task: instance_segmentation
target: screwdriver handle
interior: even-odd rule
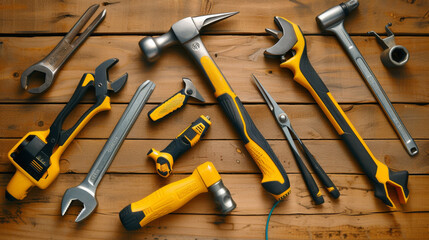
[[[336,199],[340,196],[340,194],[337,188],[326,173],[313,156],[304,144],[300,144],[313,170],[316,174],[322,183],[328,191],[332,196],[332,197]]]
[[[375,157],[345,114],[316,72],[308,59],[305,41],[304,37],[299,27],[291,22],[285,19],[294,29],[297,40],[296,44],[292,48],[296,54],[291,58],[281,64],[281,67],[290,69],[294,75],[294,80],[307,89],[316,101],[335,129],[344,141],[375,188],[375,196],[383,201],[388,207],[396,208],[388,193],[387,184],[393,186],[396,190],[400,203],[405,204],[409,196],[409,191],[407,187],[408,179],[408,171],[402,171],[394,172],[377,159]]]
[[[263,175],[262,184],[263,188],[278,200],[282,199],[290,193],[290,184],[286,172],[275,154],[266,140],[256,127],[240,100],[236,95],[215,63],[207,51],[199,36],[198,36],[184,45],[195,58],[200,67],[209,80],[214,90],[214,94],[228,118],[235,128],[245,145],[245,147],[259,168]],[[192,46],[199,46],[198,51],[194,51]]]
[[[189,126],[181,133],[162,151],[158,151],[153,148],[149,151],[147,155],[155,161],[157,173],[162,177],[166,178],[170,175],[172,171],[173,163],[184,153],[195,145],[206,133],[212,122],[205,116],[201,115],[200,117]]]
[[[178,92],[171,97],[148,112],[148,116],[151,120],[155,122],[160,120],[178,110],[184,107],[188,100],[189,96],[185,94],[185,89],[182,89],[182,90]]]

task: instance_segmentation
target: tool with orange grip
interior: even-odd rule
[[[294,80],[307,89],[316,101],[346,144],[374,186],[375,190],[375,196],[379,198],[389,207],[396,208],[388,193],[387,184],[393,186],[396,190],[400,202],[404,204],[408,201],[409,193],[407,186],[408,178],[408,171],[402,171],[394,172],[381,162],[377,160],[352,124],[318,75],[311,65],[307,56],[306,43],[305,39],[299,27],[295,24],[281,17],[275,17],[274,21],[281,31],[267,29],[265,30],[279,40],[275,45],[267,49],[264,54],[267,57],[280,59],[281,62],[280,67],[290,69],[294,75]],[[293,55],[288,59],[289,55]]]
[[[193,58],[210,82],[214,90],[214,94],[225,113],[236,129],[251,156],[263,174],[262,186],[278,200],[282,199],[290,193],[290,184],[286,172],[275,154],[265,139],[256,127],[240,100],[234,92],[217,66],[209,54],[200,38],[199,33],[200,29],[208,25],[219,21],[234,15],[239,12],[232,12],[228,13],[224,13],[185,18],[175,23],[168,32],[158,37],[145,37],[139,43],[141,49],[147,61],[152,62],[156,61],[160,56],[162,49],[178,43],[183,46]]]
[[[168,116],[174,112],[183,108],[187,102],[189,97],[192,97],[202,102],[205,102],[204,98],[201,95],[197,90],[190,79],[186,78],[181,78],[185,84],[185,88],[181,90],[165,101],[154,108],[148,112],[148,116],[151,120],[155,122],[161,120],[165,117]]]
[[[54,121],[50,128],[44,131],[34,131],[27,134],[9,151],[8,156],[13,165],[18,169],[7,186],[6,191],[6,198],[9,200],[20,200],[24,199],[31,187],[36,186],[42,189],[46,188],[55,180],[59,173],[59,161],[62,154],[71,142],[80,131],[97,113],[111,109],[110,102],[109,91],[118,92],[126,82],[129,75],[125,74],[114,82],[110,82],[108,76],[108,70],[119,61],[113,58],[104,62],[96,68],[95,74],[89,73],[85,73],[81,79],[72,97]],[[92,88],[95,90],[96,101],[80,118],[71,128],[64,130],[62,127],[65,120],[80,101],[87,91]]]
[[[171,174],[174,162],[176,162],[179,157],[188,150],[190,149],[205,135],[211,124],[209,116],[205,116],[201,115],[199,118],[190,125],[175,138],[166,148],[161,151],[151,148],[147,155],[154,160],[156,169],[158,174],[162,177],[166,178]]]
[[[159,189],[148,196],[140,200],[129,205],[120,211],[119,216],[124,227],[128,230],[136,230],[144,226],[150,222],[165,215],[177,210],[199,194],[206,192],[210,192],[218,209],[222,214],[226,214],[235,209],[236,205],[229,191],[225,186],[219,174],[214,166],[211,162],[205,162],[196,168],[193,172],[191,176],[169,184]]]

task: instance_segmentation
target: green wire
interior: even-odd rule
[[[276,201],[273,205],[273,206],[270,211],[268,216],[265,230],[265,240],[268,240],[268,231],[269,223],[270,219],[275,207],[276,207],[281,200]]]

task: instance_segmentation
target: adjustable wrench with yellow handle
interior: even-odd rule
[[[202,115],[183,131],[164,149],[161,151],[151,148],[147,155],[155,161],[156,168],[157,172],[160,176],[165,178],[169,176],[173,169],[173,163],[184,153],[191,148],[205,135],[211,124],[208,116],[206,117]]]
[[[280,67],[290,69],[294,75],[294,80],[304,87],[308,90],[350,150],[375,188],[375,196],[382,200],[389,207],[396,208],[388,193],[387,184],[393,186],[396,190],[400,202],[404,204],[408,201],[409,193],[407,186],[408,176],[408,171],[401,171],[395,172],[390,169],[375,157],[327,88],[312,66],[307,56],[306,41],[298,25],[295,24],[282,17],[275,17],[275,22],[279,28],[283,31],[282,36],[276,44],[265,51],[265,57],[279,58],[281,61]],[[279,31],[275,30],[267,29],[267,31],[277,37]],[[288,59],[285,58],[286,54],[292,50],[292,57]]]

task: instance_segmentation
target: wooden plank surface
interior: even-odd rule
[[[112,94],[112,110],[96,115],[61,156],[59,177],[47,190],[33,189],[25,200],[11,203],[0,197],[0,239],[263,239],[267,215],[275,200],[260,186],[261,174],[219,106],[207,81],[184,50],[177,46],[163,52],[162,57],[154,64],[146,64],[137,43],[146,35],[158,35],[168,31],[172,23],[184,17],[239,10],[240,14],[204,29],[202,39],[211,54],[287,171],[293,191],[274,211],[269,228],[270,239],[429,239],[429,127],[429,86],[427,78],[429,74],[429,1],[417,0],[361,0],[359,8],[346,19],[345,25],[419,147],[420,153],[414,157],[409,156],[365,83],[335,38],[320,33],[314,19],[318,14],[341,2],[331,0],[309,1],[242,1],[211,0],[195,1],[101,1],[5,0],[0,3],[0,182],[1,194],[15,171],[6,154],[23,135],[30,131],[47,130],[69,99],[83,73],[91,72],[104,60],[115,57],[121,61],[109,72],[112,80],[128,71],[128,84],[118,94]],[[393,197],[399,209],[391,210],[375,197],[372,186],[351,154],[306,90],[293,81],[291,71],[279,68],[279,62],[263,58],[263,51],[275,42],[263,32],[266,27],[275,28],[273,21],[275,15],[283,16],[298,24],[306,35],[309,58],[314,67],[372,151],[375,157],[394,170],[409,170],[410,200],[403,206]],[[122,208],[167,184],[186,177],[200,164],[212,160],[237,204],[237,208],[227,216],[219,215],[208,193],[200,195],[175,212],[152,222],[139,231],[128,232],[121,225],[117,214]],[[60,201],[65,190],[78,184],[83,180],[138,86],[148,78],[156,83],[156,88],[97,190],[98,207],[89,218],[78,224],[74,220],[81,208],[75,203],[63,218],[60,214]],[[33,96],[20,89],[20,78],[23,71],[49,53],[84,11],[94,2],[107,9],[107,17],[94,33],[64,66],[53,85],[45,94]],[[326,203],[318,207],[313,204],[284,136],[249,76],[253,72],[290,117],[293,127],[342,193],[339,199],[333,200],[317,179]],[[174,175],[162,180],[154,171],[154,162],[145,155],[150,148],[162,149],[189,124],[202,114],[211,116],[213,123],[204,139],[194,148],[186,153],[173,165]],[[151,123],[146,116],[149,110],[183,88],[181,77],[190,77],[206,100],[204,104],[193,100],[181,111],[159,123]],[[365,34],[372,29],[384,34],[384,24],[391,22],[396,41],[410,51],[410,61],[401,69],[386,69],[378,58],[382,50],[374,38]],[[86,96],[67,120],[64,127],[70,127],[93,102],[92,92]]]
[[[227,0],[204,0],[176,1],[172,0],[160,1],[91,1],[80,0],[69,2],[64,2],[51,0],[23,1],[4,0],[0,9],[0,33],[38,34],[49,33],[66,33],[90,5],[96,3],[101,4],[101,9],[107,9],[106,19],[95,32],[100,33],[128,33],[149,34],[166,32],[176,20],[191,16],[227,12],[240,11],[240,14],[230,19],[226,22],[219,23],[207,29],[206,32],[215,33],[262,33],[266,27],[274,27],[273,16],[282,16],[302,26],[304,33],[320,33],[314,18],[320,13],[340,3],[339,1],[325,0],[320,0],[316,2],[309,0],[284,2],[277,0],[271,1],[267,5],[266,1],[250,0],[244,0],[234,1],[233,5]],[[367,0],[361,2],[359,7],[347,18],[346,25],[348,31],[352,33],[366,33],[372,30],[384,33],[384,25],[390,22],[394,23],[392,31],[407,34],[429,34],[428,16],[429,4],[426,0],[391,0],[387,6],[384,0]]]
[[[113,80],[128,71],[130,77],[129,81],[121,92],[112,96],[112,102],[128,102],[138,86],[148,78],[158,84],[149,102],[161,102],[183,87],[182,77],[191,78],[208,103],[216,103],[209,85],[192,61],[180,47],[172,47],[163,53],[162,57],[154,64],[145,64],[138,42],[142,36],[105,36],[89,38],[82,47],[64,67],[59,73],[51,88],[44,94],[37,98],[23,90],[19,84],[21,75],[24,70],[47,55],[55,46],[61,37],[0,38],[1,45],[0,52],[0,81],[3,85],[0,89],[0,102],[67,102],[84,72],[91,72],[104,60],[115,57],[121,61],[109,72]],[[255,73],[277,102],[287,103],[310,103],[314,102],[305,89],[293,81],[289,70],[279,68],[279,61],[263,58],[263,51],[275,43],[270,37],[264,36],[206,36],[202,39],[234,90],[243,102],[263,102],[256,87],[251,81],[250,74]],[[429,103],[429,88],[427,81],[429,70],[426,64],[429,60],[429,37],[397,37],[397,43],[406,46],[411,54],[409,62],[401,69],[389,70],[383,66],[379,58],[382,50],[373,37],[353,37],[391,101],[405,103]],[[375,99],[344,51],[334,37],[307,36],[309,59],[339,103],[356,103],[375,102]]]

